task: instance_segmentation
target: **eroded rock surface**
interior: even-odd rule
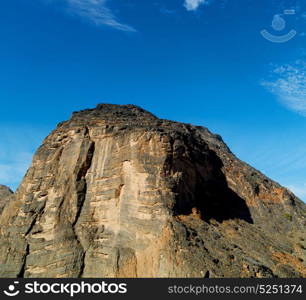
[[[95,108],[74,113],[70,120],[62,123],[47,137],[34,156],[33,162],[14,198],[5,208],[0,218],[0,277],[6,277],[301,277],[306,276],[305,205],[290,192],[234,156],[219,136],[211,133],[205,128],[159,119],[148,112],[131,105],[122,106],[102,104]]]

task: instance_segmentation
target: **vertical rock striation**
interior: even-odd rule
[[[0,277],[215,277],[305,277],[306,246],[305,241],[305,205],[290,192],[235,157],[219,136],[211,133],[205,128],[160,119],[136,106],[100,104],[97,108],[74,113],[70,120],[62,123],[47,137],[34,156],[33,162],[15,196],[6,206],[0,217]]]

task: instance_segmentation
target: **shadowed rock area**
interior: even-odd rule
[[[232,153],[219,136],[211,133],[206,128],[159,119],[147,111],[132,105],[121,105],[99,104],[96,108],[73,113],[71,119],[60,124],[45,140],[34,156],[33,162],[18,190],[0,214],[0,277],[54,277],[58,278],[73,277],[306,277],[305,204],[289,191],[240,160]]]

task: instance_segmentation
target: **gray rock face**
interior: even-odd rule
[[[95,108],[74,113],[70,120],[62,123],[47,137],[34,156],[33,162],[14,198],[5,208],[0,218],[0,277],[214,277],[306,277],[305,264],[305,205],[290,192],[235,157],[219,136],[211,133],[205,128],[160,119],[137,107],[130,105],[122,106],[102,104]]]
[[[13,194],[13,192],[7,187],[3,185],[0,185],[0,216],[4,207],[8,202]]]

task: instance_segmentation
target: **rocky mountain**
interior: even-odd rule
[[[13,194],[13,192],[7,187],[3,185],[0,185],[0,215],[2,211],[7,202],[9,202]]]
[[[160,119],[136,106],[100,104],[96,108],[73,113],[71,119],[60,124],[45,140],[34,156],[32,164],[14,197],[5,207],[0,217],[0,277],[222,277],[306,277],[305,204],[286,189],[235,157],[219,136],[211,133],[206,128]]]

